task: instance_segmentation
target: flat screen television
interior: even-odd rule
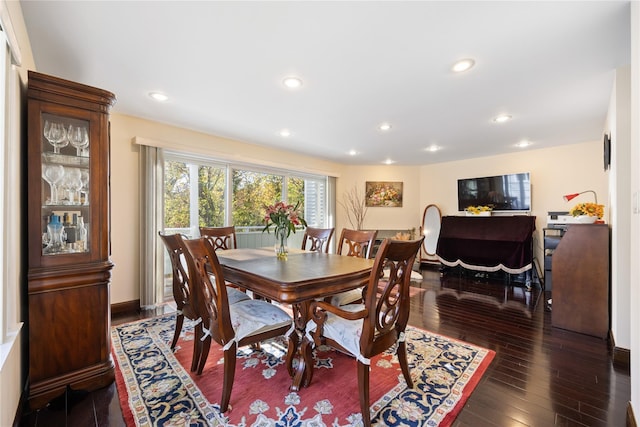
[[[531,211],[531,196],[530,173],[519,173],[517,174],[511,174],[478,178],[458,179],[458,209],[461,211],[470,206],[490,206],[495,211]]]

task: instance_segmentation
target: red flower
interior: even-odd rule
[[[281,229],[287,230],[287,237],[292,230],[295,234],[295,227],[300,225],[307,226],[306,221],[300,215],[298,210],[300,203],[299,201],[295,206],[289,204],[285,204],[282,200],[273,205],[265,206],[265,215],[264,220],[266,224],[263,230],[268,232],[270,227],[273,225],[276,230]]]

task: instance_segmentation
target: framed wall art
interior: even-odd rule
[[[403,193],[403,182],[372,181],[372,182],[365,182],[365,202],[367,207],[402,207]]]

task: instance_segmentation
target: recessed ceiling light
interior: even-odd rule
[[[525,148],[531,145],[532,143],[528,141],[524,140],[519,142],[518,143],[514,145],[519,148]]]
[[[358,154],[359,153],[355,150],[353,149],[349,151],[348,154],[352,156],[354,156]]]
[[[301,79],[297,77],[294,76],[290,76],[283,79],[283,84],[288,88],[292,89],[296,89],[301,87],[303,83]]]
[[[286,129],[282,129],[279,133],[281,137],[289,137],[291,134],[290,130]]]
[[[152,98],[157,101],[163,102],[168,100],[168,96],[162,93],[158,92],[150,92],[149,95]]]
[[[391,129],[392,128],[391,124],[387,123],[381,123],[378,128],[383,131],[387,131]]]
[[[433,152],[439,151],[442,148],[434,144],[426,148],[426,151]]]
[[[512,119],[512,115],[502,114],[497,116],[492,120],[496,123],[503,123],[508,121]]]
[[[382,163],[389,165],[393,164],[394,163],[396,162],[390,159],[388,159],[386,160]]]
[[[452,68],[452,71],[457,73],[466,71],[473,67],[475,65],[475,61],[474,60],[470,58],[466,58],[459,61],[454,64]]]

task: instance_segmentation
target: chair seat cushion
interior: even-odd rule
[[[362,300],[362,296],[363,288],[357,288],[337,294],[331,297],[331,302],[330,300],[331,305],[338,306],[343,306],[357,302]]]
[[[292,318],[283,310],[275,305],[265,301],[252,299],[248,299],[236,303],[229,306],[231,323],[235,333],[235,341],[237,342],[248,336],[253,335],[275,329],[288,325],[292,325]]]
[[[363,359],[360,352],[360,340],[363,324],[363,319],[353,320],[347,320],[331,313],[327,312],[327,317],[324,323],[323,332],[323,336],[333,340],[359,360]],[[340,307],[340,309],[351,312],[356,312],[364,309],[364,304],[351,304]],[[315,331],[316,325],[311,319],[307,325],[307,333],[311,333]]]
[[[227,292],[228,300],[230,305],[234,304],[238,302],[251,299],[246,293],[239,290],[238,289],[233,287],[227,286]]]
[[[362,288],[358,288],[332,296],[330,303],[335,306],[342,306],[358,302],[362,300]],[[420,282],[423,280],[423,276],[419,273],[412,270],[411,273],[411,281],[416,281]],[[388,269],[383,270],[384,274],[383,279],[388,279],[390,273]]]
[[[225,281],[227,292],[228,300],[230,305],[231,305],[244,300],[250,299],[250,297],[244,292],[240,290],[233,284],[229,282]],[[209,278],[212,284],[217,280],[213,274],[209,274]]]
[[[410,279],[412,281],[421,281],[423,280],[423,276],[419,273],[415,271],[412,270],[411,272]],[[384,274],[383,278],[388,279],[390,272],[388,269],[384,269],[383,272]]]

